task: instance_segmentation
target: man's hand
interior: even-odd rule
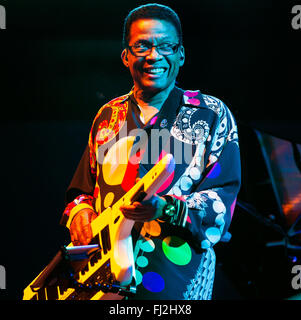
[[[155,194],[148,200],[140,202],[134,202],[133,204],[125,206],[120,207],[120,209],[126,218],[132,220],[142,222],[150,221],[161,217],[163,213],[163,209],[167,202],[164,198],[159,196]]]
[[[71,240],[74,246],[84,245],[88,245],[92,239],[92,235],[91,222],[97,217],[97,213],[91,209],[82,209],[77,213],[73,219],[71,224],[70,229]]]

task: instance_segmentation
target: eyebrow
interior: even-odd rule
[[[159,39],[160,41],[160,43],[169,42],[173,42],[170,38],[169,36],[165,36]],[[141,43],[152,43],[152,41],[150,41],[147,39],[140,39],[136,41],[135,40],[134,45]]]

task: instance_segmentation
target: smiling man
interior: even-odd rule
[[[175,85],[175,81],[181,66],[183,66],[185,58],[184,49],[175,27],[172,23],[164,20],[140,19],[132,22],[126,42],[126,48],[122,53],[122,59],[125,66],[129,68],[134,82],[134,95],[138,103],[143,107],[147,105],[159,109]]]
[[[70,229],[71,239],[74,245],[85,245],[91,241],[92,236],[90,223],[107,208],[111,206],[136,184],[137,178],[141,178],[167,153],[173,154],[176,160],[175,170],[150,199],[121,207],[121,211],[126,218],[135,221],[132,233],[133,239],[137,293],[134,299],[211,299],[215,268],[214,244],[225,238],[233,213],[240,184],[240,158],[236,123],[230,111],[222,101],[215,97],[204,94],[197,90],[182,90],[175,85],[177,76],[185,61],[181,24],[177,14],[169,7],[157,4],[148,4],[136,8],[129,13],[124,22],[122,61],[131,74],[134,85],[129,93],[110,101],[100,108],[92,124],[87,147],[66,193],[66,207],[61,222]],[[138,132],[145,132],[146,139],[141,139]],[[165,138],[155,140],[155,135]],[[122,150],[117,156],[116,150]]]

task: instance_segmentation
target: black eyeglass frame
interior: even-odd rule
[[[172,55],[178,52],[178,50],[181,45],[181,43],[162,43],[157,45],[145,44],[145,46],[149,48],[145,51],[137,54],[137,52],[134,52],[132,48],[138,46],[132,46],[126,45],[126,46],[134,56],[139,57],[144,57],[150,54],[153,47],[157,49],[156,50],[159,54],[163,56],[167,56]],[[171,53],[165,54],[160,52],[160,46],[164,45],[169,44],[173,46],[173,52]]]

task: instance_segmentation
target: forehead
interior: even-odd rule
[[[135,41],[143,39],[147,40],[156,39],[160,39],[164,38],[176,41],[178,37],[176,29],[173,24],[169,22],[164,20],[146,19],[140,19],[135,21],[131,24],[130,31],[130,36],[129,38],[131,42],[135,42]]]

